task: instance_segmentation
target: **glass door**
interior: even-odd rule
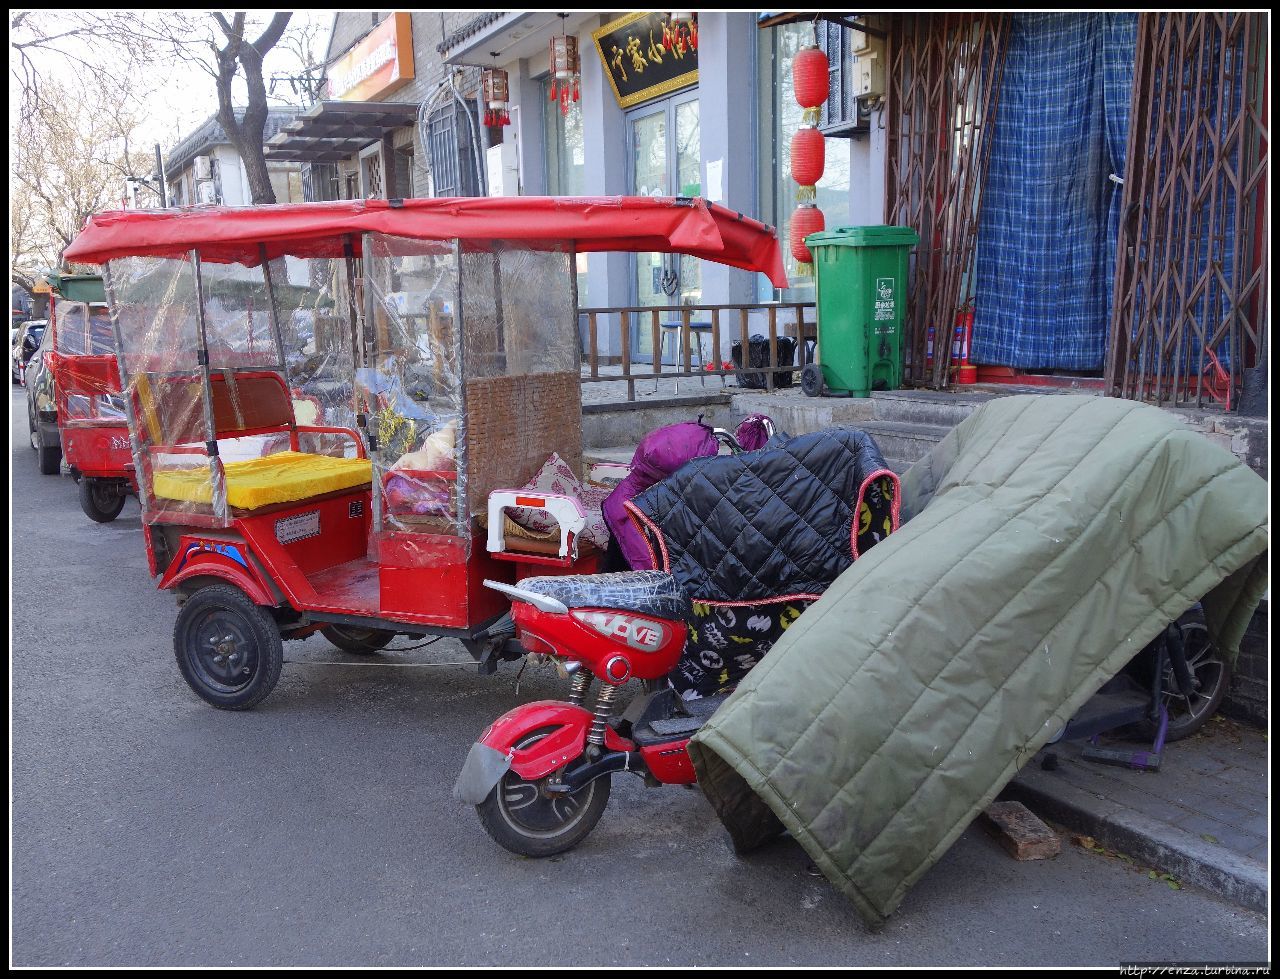
[[[699,105],[695,91],[634,110],[628,117],[628,132],[631,193],[640,196],[701,196]],[[700,262],[695,258],[657,253],[639,253],[633,256],[635,305],[658,306],[694,303],[701,301]],[[648,321],[635,320],[632,332],[633,360],[653,363],[652,334]],[[678,342],[667,342],[665,363],[676,363]],[[663,322],[679,323],[678,315],[664,314]]]

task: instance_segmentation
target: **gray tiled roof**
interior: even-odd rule
[[[436,49],[438,53],[444,54],[449,50],[507,15],[510,11],[495,11],[482,14],[463,25],[448,36]]]
[[[185,169],[192,159],[215,146],[229,144],[230,141],[214,113],[168,152],[164,165],[166,173],[176,173]],[[269,107],[263,134],[264,142],[273,136],[302,110],[294,107],[282,106],[273,106]],[[245,108],[235,108],[237,121],[243,119]]]

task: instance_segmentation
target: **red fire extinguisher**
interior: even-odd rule
[[[977,367],[970,362],[975,300],[971,298],[956,312],[951,361],[952,370],[955,371],[955,384],[966,385],[977,383]]]

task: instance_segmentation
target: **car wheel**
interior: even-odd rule
[[[201,587],[182,605],[175,624],[174,645],[177,662],[184,679],[197,695],[219,709],[242,710],[253,707],[269,694],[279,679],[283,661],[283,644],[278,625],[266,609],[257,605],[238,589],[229,585],[218,584]]]
[[[62,455],[60,446],[46,446],[44,442],[43,426],[36,422],[33,431],[32,440],[38,454],[38,464],[39,472],[43,475],[55,475],[59,474]]]
[[[80,504],[84,512],[90,519],[100,523],[109,523],[118,517],[124,507],[125,495],[115,482],[85,477],[79,481],[78,491]]]
[[[371,628],[362,628],[353,626],[332,624],[322,628],[322,633],[334,646],[348,653],[366,655],[377,653],[395,637],[396,633],[390,631]]]

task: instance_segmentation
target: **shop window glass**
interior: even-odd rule
[[[550,75],[542,80],[543,137],[547,194],[555,196],[581,196],[585,194],[585,149],[581,107],[579,102],[569,102],[568,113],[562,114],[560,104],[549,100]],[[585,307],[590,305],[587,299],[587,269],[589,260],[587,254],[577,254],[576,259],[576,274],[579,305]]]
[[[579,102],[570,102],[567,114],[562,114],[560,104],[549,100],[550,76],[542,81],[542,99],[547,187],[548,194],[558,196],[579,196],[584,193],[585,150],[581,108]]]

